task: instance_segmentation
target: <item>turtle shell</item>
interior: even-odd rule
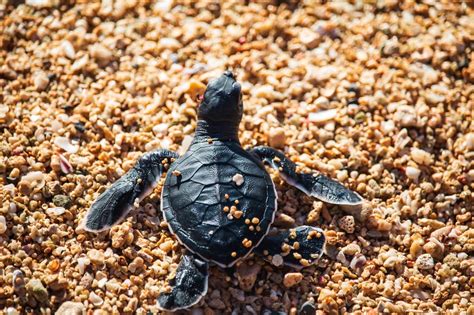
[[[162,211],[171,231],[186,248],[204,259],[215,263],[222,267],[229,267],[252,251],[267,233],[274,219],[277,198],[273,182],[261,163],[242,148],[239,143],[215,141],[211,143],[193,143],[187,152],[169,168],[162,192]]]

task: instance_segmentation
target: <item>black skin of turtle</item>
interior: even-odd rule
[[[341,205],[361,205],[363,198],[339,183],[319,173],[304,174],[296,172],[296,165],[281,152],[263,145],[247,151],[241,147],[238,137],[238,131],[243,111],[241,88],[231,72],[227,71],[209,83],[198,111],[198,121],[194,139],[186,153],[180,158],[177,153],[167,150],[158,150],[144,154],[130,170],[100,195],[92,205],[82,223],[84,230],[94,232],[103,231],[119,223],[156,185],[163,173],[167,172],[162,192],[161,209],[171,231],[188,250],[181,260],[174,279],[170,281],[171,291],[160,294],[157,305],[160,310],[174,311],[188,308],[200,301],[207,291],[208,283],[208,264],[214,263],[222,267],[230,267],[254,251],[268,260],[299,268],[305,267],[315,263],[324,251],[325,239],[323,231],[317,227],[303,226],[275,233],[269,233],[277,208],[277,197],[273,182],[265,169],[264,164],[276,169],[285,180],[307,194],[329,203]]]

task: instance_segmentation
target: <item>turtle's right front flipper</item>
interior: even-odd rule
[[[289,159],[281,152],[272,148],[264,146],[260,146],[249,150],[262,161],[278,171],[286,182],[294,186],[309,195],[329,203],[338,205],[355,206],[363,203],[363,199],[358,193],[347,188],[340,183],[322,174],[316,172],[307,174],[305,173],[298,173],[296,170],[296,164]]]
[[[172,288],[171,292],[167,293],[162,293],[158,298],[158,309],[166,311],[174,311],[187,308],[199,302],[207,292],[208,286],[208,263],[195,256],[189,255],[184,255],[182,258],[177,270],[175,278],[170,281]]]
[[[165,170],[165,166],[171,164],[174,159],[178,158],[177,153],[167,150],[157,150],[145,154],[139,159],[132,169],[114,183],[97,198],[88,211],[82,224],[86,231],[98,232],[108,229],[119,222],[129,213],[133,206],[151,192]]]

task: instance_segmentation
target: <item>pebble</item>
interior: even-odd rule
[[[353,216],[348,215],[343,217],[338,220],[338,224],[340,228],[350,234],[354,233],[355,229],[355,221]]]
[[[329,121],[334,120],[337,116],[338,110],[336,109],[331,109],[327,110],[321,111],[314,113],[309,113],[308,118],[309,122],[316,123],[316,124],[325,123]]]
[[[465,142],[467,151],[474,151],[474,133],[468,133],[465,137]]]
[[[49,79],[46,73],[42,71],[39,71],[35,73],[33,79],[33,83],[37,91],[41,91],[40,92],[45,90],[49,83]]]
[[[283,265],[284,264],[284,260],[282,256],[278,254],[274,255],[272,257],[271,263],[275,266],[279,267]]]
[[[414,181],[418,181],[418,179],[421,173],[421,170],[415,167],[407,166],[406,169],[406,173],[407,177],[413,180]]]
[[[67,210],[63,207],[51,207],[46,210],[46,213],[51,216],[58,216],[63,215],[66,211]]]
[[[47,303],[49,299],[49,294],[47,290],[41,281],[37,279],[31,279],[26,285],[26,289],[28,293],[32,295],[36,300],[42,303]]]
[[[65,151],[69,153],[73,154],[78,152],[79,146],[77,145],[73,145],[68,138],[64,137],[56,137],[54,141],[54,144]]]
[[[55,195],[53,198],[53,202],[55,206],[60,207],[69,208],[72,202],[72,200],[69,196],[65,195]]]
[[[89,297],[89,301],[95,306],[99,306],[103,304],[104,302],[103,298],[98,295],[94,292],[90,292]]]
[[[303,274],[299,272],[293,272],[285,274],[283,281],[284,286],[288,288],[292,287],[298,284],[303,278]]]
[[[5,217],[2,215],[0,215],[0,235],[5,233],[7,230],[7,226]]]
[[[434,261],[433,257],[429,254],[422,254],[416,259],[416,263],[414,264],[419,268],[417,269],[425,270],[429,270],[433,268],[434,266]]]
[[[93,264],[97,264],[100,265],[104,263],[104,261],[105,257],[103,252],[96,249],[92,249],[88,251],[87,255],[90,260]]]
[[[49,8],[54,6],[55,1],[51,0],[26,0],[25,2],[26,4],[36,8]]]
[[[239,284],[239,286],[242,290],[247,292],[251,291],[254,286],[256,280],[259,272],[260,272],[261,268],[262,267],[258,264],[249,265],[247,262],[244,262],[238,266],[237,269],[237,276]]]
[[[232,177],[232,181],[238,186],[241,186],[244,182],[244,177],[240,174],[236,173],[238,174],[236,174]]]
[[[271,128],[269,132],[268,138],[268,142],[271,147],[275,148],[280,149],[284,148],[286,140],[285,133],[284,129],[280,127],[276,128]]]
[[[314,302],[312,301],[306,301],[301,307],[298,312],[298,315],[316,315],[316,306]]]
[[[61,46],[66,57],[72,60],[74,60],[75,56],[75,50],[73,46],[69,41],[66,40],[62,42]]]
[[[84,305],[83,304],[78,302],[66,301],[58,308],[55,314],[56,315],[85,315],[86,313],[86,309]]]
[[[113,57],[113,54],[111,50],[100,44],[96,44],[89,47],[91,57],[101,62],[106,63],[110,62]]]
[[[416,148],[412,148],[411,152],[411,156],[412,158],[416,163],[429,166],[430,165],[433,163],[433,159],[431,155],[427,152],[423,150]]]

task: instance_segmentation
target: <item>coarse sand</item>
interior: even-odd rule
[[[283,181],[276,172],[270,171],[278,190],[279,208],[274,228],[286,228],[306,224],[322,227],[328,240],[326,253],[316,265],[297,271],[253,256],[231,270],[211,266],[208,295],[194,307],[192,314],[263,314],[271,310],[292,314],[353,313],[357,314],[404,313],[474,314],[474,48],[474,16],[472,2],[442,1],[319,1],[151,1],[123,0],[113,1],[6,0],[0,3],[0,314],[116,314],[157,312],[156,298],[174,274],[184,249],[169,232],[159,210],[161,184],[121,224],[97,235],[80,230],[79,223],[96,197],[134,165],[140,154],[160,147],[181,151],[191,139],[196,123],[196,108],[208,80],[231,68],[243,86],[244,113],[239,135],[243,146],[271,145],[284,151],[303,171],[318,170],[361,194],[367,200],[361,209],[346,209],[316,201]]]

